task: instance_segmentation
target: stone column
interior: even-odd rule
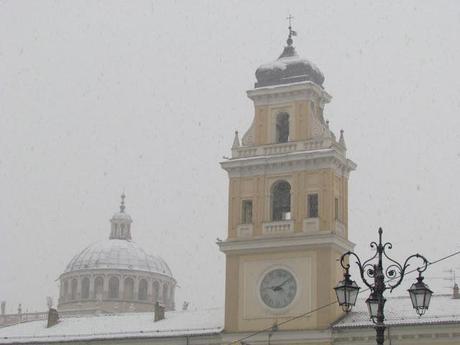
[[[76,299],[80,301],[81,299],[82,283],[82,277],[80,276],[78,276],[76,277],[77,281],[77,288]]]
[[[175,310],[175,287],[177,286],[173,285],[172,284],[170,291],[170,298],[171,310]]]
[[[126,277],[124,277],[120,276],[119,279],[119,299],[123,299],[124,297],[124,281]]]
[[[146,277],[147,285],[147,301],[152,301],[153,299],[153,281],[155,280],[147,279]]]
[[[95,294],[95,287],[94,285],[95,277],[96,276],[92,275],[88,278],[90,279],[89,292],[89,299],[94,299]]]
[[[142,277],[136,276],[134,280],[134,285],[133,290],[134,288],[133,295],[133,299],[137,301],[139,298],[139,282],[141,278]]]
[[[103,277],[104,281],[103,292],[103,298],[104,300],[108,298],[109,284],[109,279],[108,275],[104,275]]]

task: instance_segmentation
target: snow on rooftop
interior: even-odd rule
[[[424,324],[447,323],[460,323],[460,299],[453,299],[451,295],[433,295],[430,303],[429,308],[423,316],[419,317],[414,309],[408,296],[388,297],[385,306],[385,325],[403,325]],[[360,298],[351,312],[350,312],[342,319],[335,324],[332,328],[367,327],[373,327],[374,325],[370,320],[365,299]]]
[[[323,75],[319,68],[313,63],[309,60],[298,56],[299,55],[296,55],[292,56],[282,57],[274,61],[267,63],[262,64],[258,69],[261,70],[274,70],[276,69],[281,70],[285,70],[289,64],[303,64],[311,67],[314,71],[320,75]]]
[[[165,337],[218,334],[223,330],[224,320],[224,308],[211,308],[213,309],[167,312],[165,319],[157,322],[153,321],[154,313],[131,313],[74,317],[64,318],[55,326],[46,329],[46,320],[26,322],[0,329],[0,344],[16,344],[33,342],[40,343],[49,343],[67,341],[79,341],[103,339],[111,339]],[[420,318],[413,309],[409,297],[388,297],[385,306],[386,325],[404,325],[450,323],[460,323],[460,299],[452,299],[450,295],[433,295],[429,310]],[[369,319],[366,305],[364,299],[359,299],[354,310],[332,326],[335,330],[354,327],[374,327],[373,323]]]
[[[173,277],[169,267],[161,257],[150,255],[138,244],[130,240],[112,239],[107,239],[91,244],[73,258],[66,267],[65,273],[81,270],[96,269],[125,269],[145,271],[150,272],[154,272],[167,275]]]
[[[46,329],[46,320],[27,322],[22,323],[0,329],[0,344],[13,344],[32,342],[38,342],[49,343],[63,341],[78,341],[98,339],[115,339],[149,337],[165,337],[195,335],[214,334],[221,332],[224,324],[224,308],[214,308],[197,311],[192,310],[188,311],[167,312],[164,320],[154,322],[154,313],[130,313],[106,315],[100,315],[63,318],[58,324]]]

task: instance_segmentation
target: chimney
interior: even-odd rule
[[[183,304],[182,309],[183,311],[187,311],[190,303],[186,301],[184,301]]]
[[[452,298],[455,299],[460,299],[460,296],[459,287],[457,283],[455,283],[453,289],[453,294]]]
[[[48,313],[48,317],[47,328],[49,328],[55,325],[59,322],[59,315],[57,310],[53,308],[50,308]]]
[[[1,315],[5,315],[6,303],[6,301],[2,301],[1,304]]]
[[[155,304],[154,309],[154,321],[156,322],[164,319],[165,317],[165,307],[163,306],[157,301]]]

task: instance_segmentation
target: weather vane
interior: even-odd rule
[[[288,45],[292,45],[293,42],[292,37],[293,36],[297,36],[297,32],[293,30],[292,29],[292,19],[294,19],[294,18],[290,13],[289,16],[285,19],[288,19],[289,23],[289,28],[288,26],[289,32],[288,40],[287,41]]]

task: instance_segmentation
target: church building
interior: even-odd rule
[[[242,137],[236,131],[230,157],[220,164],[229,177],[228,232],[226,239],[216,244],[225,257],[225,305],[203,310],[174,310],[174,292],[176,281],[166,263],[158,257],[151,256],[132,241],[131,228],[132,219],[126,214],[123,196],[120,211],[112,217],[109,239],[90,246],[74,257],[60,277],[61,287],[58,310],[51,309],[46,320],[23,322],[0,329],[0,344],[119,344],[254,345],[263,344],[284,345],[305,344],[316,345],[375,344],[375,332],[363,301],[351,312],[345,313],[338,307],[333,289],[344,275],[338,259],[342,254],[353,249],[348,229],[348,178],[357,165],[349,159],[343,130],[336,136],[329,127],[324,110],[332,98],[324,87],[324,75],[312,62],[299,56],[293,45],[293,32],[290,27],[287,43],[277,60],[257,67],[255,86],[246,93],[255,105],[252,124]],[[414,345],[425,344],[460,345],[460,296],[457,289],[453,295],[434,295],[427,313],[420,319],[413,310],[409,297],[387,297],[385,344]],[[165,313],[157,307],[165,305]]]

